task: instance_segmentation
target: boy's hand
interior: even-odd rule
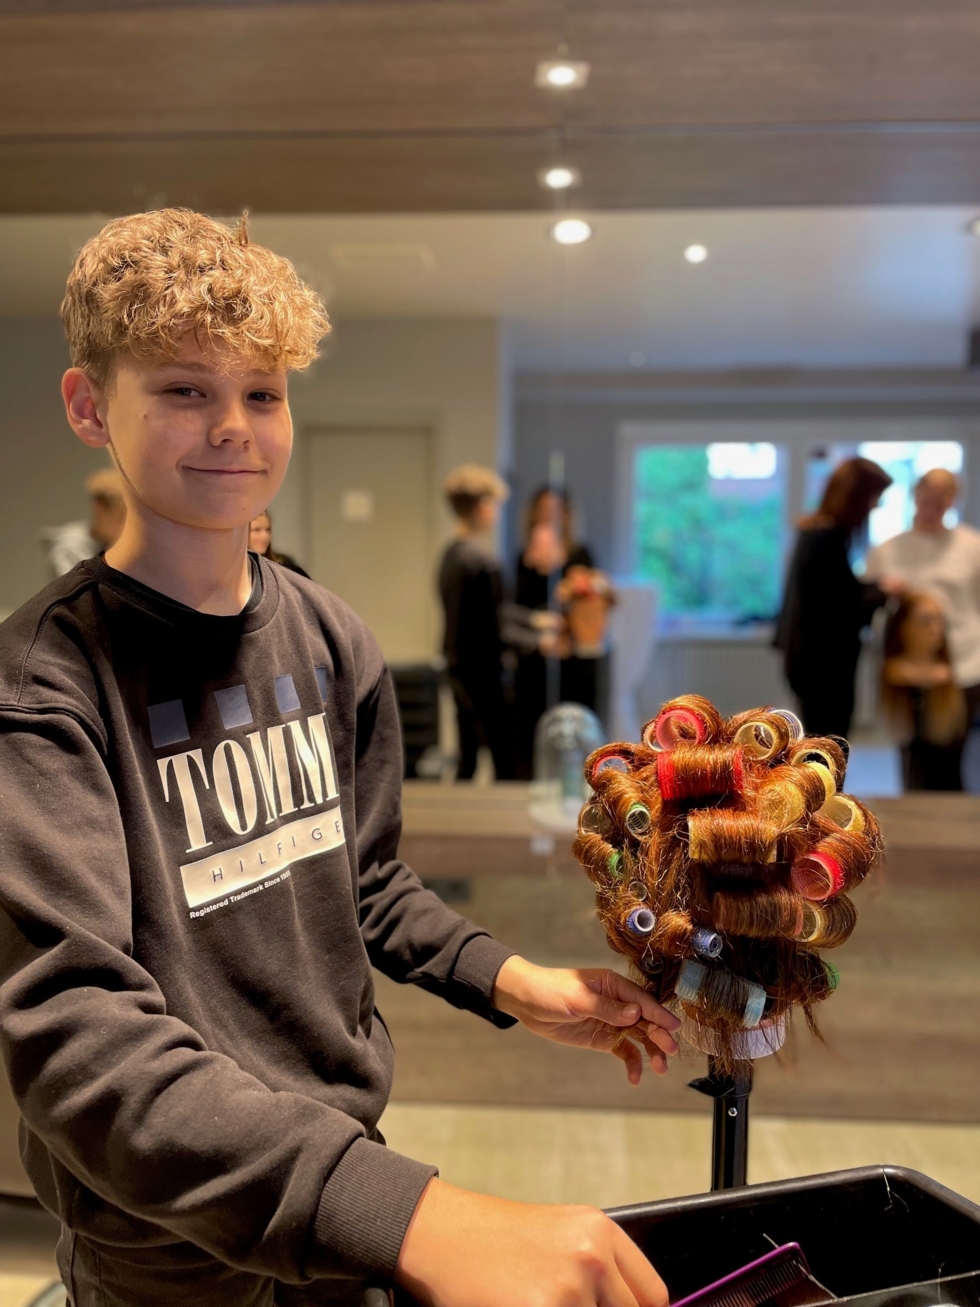
[[[667,1307],[668,1295],[663,1282],[635,1244],[604,1213],[588,1207],[530,1205],[472,1193],[433,1179],[424,1191],[403,1242],[394,1278],[426,1307]]]
[[[553,1041],[611,1053],[625,1063],[630,1084],[640,1083],[643,1062],[642,1049],[648,1054],[653,1071],[661,1075],[667,1072],[667,1056],[676,1054],[679,1048],[671,1033],[682,1023],[635,983],[608,969],[563,969],[538,967],[514,955],[503,964],[497,977],[492,998],[493,1007],[520,1020],[529,1030]]]

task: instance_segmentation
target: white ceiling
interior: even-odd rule
[[[516,364],[521,368],[682,369],[745,367],[958,367],[963,363],[966,334],[980,311],[980,241],[965,230],[975,211],[962,207],[639,212],[590,214],[595,237],[583,246],[559,248],[549,237],[550,220],[540,214],[401,216],[262,216],[252,220],[253,237],[289,256],[324,295],[340,332],[345,318],[384,316],[495,316],[506,322]],[[0,309],[6,316],[55,313],[73,252],[103,221],[97,216],[0,217]],[[685,263],[682,250],[693,241],[707,245],[711,256],[701,266]]]

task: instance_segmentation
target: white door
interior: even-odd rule
[[[341,597],[369,624],[389,663],[428,661],[437,651],[438,627],[436,609],[431,505],[432,487],[430,432],[418,429],[329,429],[313,429],[309,434],[309,489],[312,577]]]

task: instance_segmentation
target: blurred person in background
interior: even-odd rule
[[[892,538],[870,552],[867,564],[867,577],[895,576],[918,590],[928,590],[940,600],[944,614],[954,681],[965,694],[970,724],[980,708],[980,531],[963,524],[947,526],[944,519],[957,500],[960,488],[956,476],[944,469],[934,469],[924,474],[914,489],[915,513],[911,529]]]
[[[309,579],[309,574],[290,556],[275,551],[272,546],[272,526],[270,513],[265,511],[252,520],[249,526],[249,551],[265,557],[283,567]]]
[[[500,506],[510,494],[507,486],[493,470],[473,464],[463,464],[448,474],[442,488],[455,518],[455,536],[443,554],[437,578],[445,619],[443,648],[456,708],[459,740],[458,781],[474,778],[480,744],[491,750],[497,781],[514,778],[513,746],[509,708],[505,700],[503,682],[501,618],[503,587],[500,565],[492,550],[492,533],[498,518]]]
[[[122,490],[122,477],[116,468],[103,468],[92,473],[84,480],[90,501],[89,522],[79,520],[43,530],[42,538],[48,548],[48,556],[54,577],[58,577],[72,570],[79,562],[102,553],[117,542],[125,524],[126,510]]]
[[[787,578],[775,642],[784,655],[786,678],[798,699],[807,734],[848,736],[854,707],[856,670],[861,646],[861,631],[869,624],[875,610],[904,587],[892,578],[882,577],[877,584],[859,581],[851,567],[848,554],[854,536],[867,527],[868,517],[892,479],[880,466],[865,458],[851,458],[841,463],[830,476],[817,511],[802,520]]]
[[[901,747],[904,786],[906,790],[962,791],[961,762],[967,727],[967,703],[962,689],[955,683],[943,607],[938,599],[928,592],[908,592],[889,615],[885,633],[882,678],[882,710]]]
[[[514,612],[531,638],[521,643],[508,625],[509,641],[519,650],[515,680],[517,771],[519,779],[532,778],[534,734],[537,723],[548,706],[548,658],[561,659],[558,700],[580,703],[594,711],[598,703],[601,675],[606,665],[605,640],[611,589],[606,578],[596,570],[588,547],[575,539],[572,507],[568,493],[544,487],[537,491],[528,505],[525,546],[517,562]]]

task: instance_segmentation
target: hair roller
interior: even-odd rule
[[[791,871],[791,884],[796,893],[808,900],[819,901],[833,897],[843,890],[845,883],[845,871],[839,860],[831,853],[818,847],[794,861]]]
[[[858,833],[835,829],[832,833],[821,838],[816,846],[816,850],[826,853],[836,858],[844,870],[844,882],[842,888],[846,891],[851,890],[863,880],[870,870],[877,852],[875,844],[865,836],[865,832]]]
[[[600,835],[580,831],[573,842],[572,850],[575,856],[585,869],[593,883],[600,889],[608,889],[612,882],[622,879],[625,873],[625,866],[622,853]]]
[[[756,886],[766,881],[772,869],[770,863],[761,868],[759,864],[749,863],[723,862],[711,864],[709,868],[711,882],[727,886]]]
[[[712,703],[698,695],[685,695],[672,700],[663,706],[657,716],[644,727],[641,738],[646,746],[669,750],[682,743],[704,744],[713,742],[721,737],[724,731],[724,721]]]
[[[695,925],[687,914],[676,910],[663,913],[659,918],[655,935],[651,943],[654,948],[667,956],[711,960],[718,958],[723,950],[724,942],[721,935],[710,927]]]
[[[764,1013],[767,995],[765,987],[704,962],[689,960],[682,965],[675,986],[676,996],[683,1002],[707,1015],[738,1022],[744,1028],[751,1028],[758,1025]]]
[[[758,761],[770,761],[785,751],[791,741],[790,724],[779,714],[772,712],[743,714],[733,719],[731,724],[734,729],[734,743],[744,749],[746,756]]]
[[[834,793],[819,809],[819,814],[843,830],[856,834],[866,830],[866,809],[850,796]]]
[[[716,892],[712,901],[712,918],[718,929],[726,934],[752,938],[799,937],[804,927],[804,905],[800,895],[780,886],[745,892],[722,890]]]
[[[708,863],[767,864],[775,861],[780,828],[770,819],[753,813],[729,809],[692,809],[687,818],[689,849],[691,860]]]
[[[661,803],[658,790],[642,783],[636,773],[624,774],[614,770],[607,770],[599,773],[596,779],[595,796],[609,815],[613,826],[621,836],[639,840],[650,836],[659,817]]]
[[[612,834],[614,827],[613,821],[605,807],[601,803],[588,802],[581,810],[578,819],[578,831],[582,834],[593,834],[607,838]]]
[[[806,798],[803,787],[799,784],[797,775],[776,780],[768,780],[760,789],[758,800],[762,812],[775,823],[784,829],[798,822],[806,815],[807,807]],[[821,800],[824,796],[822,782],[819,787],[819,796]]]
[[[873,863],[876,851],[870,841],[857,834],[839,830],[819,840],[814,848],[794,861],[791,872],[791,883],[794,889],[806,899],[819,902],[851,889],[863,880]]]
[[[584,768],[585,779],[592,789],[596,789],[599,777],[607,770],[626,772],[631,771],[635,758],[635,746],[627,744],[616,744],[603,746],[591,753],[586,760]]]
[[[638,840],[648,836],[652,830],[653,820],[650,808],[641,801],[633,801],[627,809],[623,824],[628,833]]]
[[[838,790],[843,781],[846,770],[846,758],[838,742],[822,737],[806,737],[789,750],[788,761],[793,765],[807,764],[820,766],[829,772],[833,785],[828,790],[828,797]]]
[[[624,923],[624,928],[631,934],[639,938],[648,938],[653,932],[656,925],[656,918],[652,910],[644,906],[632,909],[628,914]]]
[[[783,718],[786,722],[790,733],[790,739],[794,742],[803,738],[804,734],[803,724],[795,713],[785,709],[772,709],[773,715]]]
[[[833,899],[818,903],[808,902],[804,903],[803,926],[799,941],[815,948],[832,948],[841,945],[850,937],[857,920],[857,913],[852,901],[843,894]]]
[[[745,787],[745,772],[743,751],[730,745],[718,745],[678,744],[676,748],[661,753],[657,760],[657,776],[661,797],[666,800],[676,800],[694,797],[717,796],[741,793]]]

